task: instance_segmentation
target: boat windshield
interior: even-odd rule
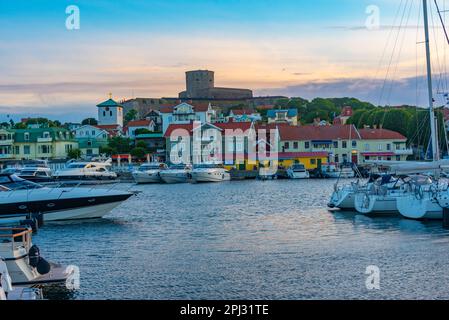
[[[21,170],[20,176],[34,176],[36,172],[37,171],[32,170],[34,171],[30,170],[23,170],[22,172]]]
[[[157,170],[162,168],[163,165],[161,164],[145,164],[147,165],[142,165],[139,169],[139,171],[153,170]]]
[[[182,170],[186,168],[187,167],[183,164],[180,164],[176,165],[171,165],[170,168],[172,170]]]
[[[297,165],[293,165],[292,168],[293,171],[305,171],[305,166],[301,164],[295,164]]]
[[[219,168],[223,168],[223,166],[218,164],[199,164],[194,166],[195,169],[210,169]]]
[[[15,175],[0,175],[0,186],[7,189],[14,190],[33,189],[37,189],[42,188],[42,186],[33,182],[23,179]]]
[[[78,169],[85,168],[85,164],[70,164],[66,167],[69,169]]]

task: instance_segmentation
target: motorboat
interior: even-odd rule
[[[191,178],[191,168],[192,167],[181,164],[180,165],[176,165],[170,166],[168,170],[162,170],[160,173],[160,177],[162,181],[168,184],[179,183],[184,183],[188,182]]]
[[[161,183],[162,181],[160,173],[163,171],[168,169],[167,165],[163,163],[145,163],[140,166],[138,170],[132,172],[132,175],[136,183],[138,184]]]
[[[104,162],[81,162],[71,161],[67,164],[65,168],[57,171],[53,175],[55,179],[64,181],[67,180],[113,180],[117,179],[117,173],[110,171],[111,164],[111,160]]]
[[[0,255],[4,260],[12,286],[29,286],[57,283],[66,283],[67,279],[74,274],[75,270],[61,265],[46,261],[40,254],[40,249],[32,243],[32,229],[29,227],[5,227],[0,229]],[[9,286],[8,291],[12,287]]]
[[[346,179],[353,178],[355,177],[355,173],[352,167],[345,166],[341,166],[340,168],[335,164],[323,164],[321,168],[321,173],[324,178],[339,179],[337,178]]]
[[[95,188],[83,188],[79,187],[65,188],[58,187],[54,188],[46,188],[39,184],[28,181],[13,175],[8,175],[0,174],[0,221],[5,220],[17,219],[21,220],[28,217],[32,214],[41,214],[44,221],[52,221],[82,219],[97,218],[101,218],[123,202],[130,198],[134,194],[129,192],[116,190],[112,188],[107,189]]]
[[[43,300],[42,288],[35,288],[25,287],[13,286],[11,277],[8,270],[5,259],[2,257],[0,257],[0,301],[5,300]]]
[[[25,165],[20,171],[17,175],[21,178],[34,182],[41,183],[53,182],[54,180],[52,175],[52,171],[47,165],[43,164],[38,164],[36,165]]]
[[[192,177],[192,182],[196,183],[211,182],[218,182],[229,181],[231,180],[231,176],[228,170],[226,170],[222,164],[208,163],[201,164],[195,165],[191,173]]]
[[[310,177],[310,175],[303,164],[295,164],[292,166],[287,170],[287,174],[290,179],[309,179]]]

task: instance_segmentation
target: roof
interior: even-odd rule
[[[231,112],[234,115],[238,116],[247,115],[251,115],[255,113],[257,113],[253,110],[231,110],[230,114]]]
[[[109,99],[97,105],[97,107],[121,107],[121,105],[117,103],[117,102],[112,99]]]
[[[128,122],[127,127],[145,127],[149,126],[153,121],[154,124],[154,121],[150,120],[136,120]]]
[[[363,140],[372,140],[389,139],[406,140],[407,138],[401,134],[397,132],[385,129],[359,129],[360,134]]]
[[[351,125],[318,126],[311,125],[303,126],[291,126],[286,125],[282,126],[278,126],[280,133],[281,140],[286,141],[293,141],[298,140],[307,141],[318,140],[353,139],[359,139],[361,138],[355,126]]]
[[[120,129],[120,125],[116,124],[114,125],[97,125],[93,126],[96,127],[100,129],[107,130],[118,130]]]
[[[163,113],[173,113],[174,109],[179,106],[183,104],[186,104],[192,106],[194,111],[197,112],[205,112],[209,110],[209,105],[211,105],[207,102],[201,103],[196,102],[194,103],[185,103],[187,102],[175,105],[164,105],[160,107],[160,112]]]
[[[226,123],[219,123],[209,124],[210,125],[218,128],[222,130],[222,131],[229,130],[235,130],[240,129],[243,131],[245,131],[251,128],[252,124],[253,123],[245,122],[230,122]],[[186,130],[190,133],[193,131],[193,124],[191,123],[189,124],[173,124],[168,127],[164,135],[165,137],[169,137],[175,130],[181,129]]]
[[[56,140],[71,141],[75,141],[70,131],[64,128],[51,127],[49,128],[37,128],[17,129],[13,129],[12,132],[14,132],[14,138],[15,142],[36,142],[38,138],[43,138],[43,133],[48,132],[51,138]],[[29,133],[29,139],[25,141],[25,133]]]
[[[287,116],[290,117],[294,117],[298,115],[298,113],[297,109],[271,109],[273,110],[268,110],[267,115],[270,118],[275,118],[277,113],[287,113]]]

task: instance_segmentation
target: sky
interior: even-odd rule
[[[199,69],[215,70],[216,86],[251,88],[256,96],[277,95],[298,96],[310,99],[317,97],[354,97],[377,104],[425,104],[424,52],[421,6],[420,0],[209,0],[77,0],[1,0],[0,8],[0,121],[28,116],[43,116],[64,121],[80,121],[85,117],[97,115],[95,105],[107,99],[110,91],[116,100],[138,97],[174,97],[185,88],[185,71]],[[434,75],[436,92],[445,88],[447,45],[433,1],[429,1]],[[76,5],[80,12],[80,29],[71,31],[66,28],[66,7]],[[449,8],[449,0],[439,0],[441,9]]]

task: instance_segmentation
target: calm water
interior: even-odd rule
[[[140,186],[122,185],[118,187],[143,191],[115,210],[105,219],[95,221],[46,225],[34,239],[47,259],[67,264],[79,265],[81,273],[81,289],[75,292],[46,296],[51,298],[68,299],[364,299],[449,298],[449,233],[442,228],[440,223],[426,223],[391,217],[374,219],[349,213],[327,211],[326,206],[334,182],[325,180],[286,181],[247,181],[216,184],[154,185]],[[368,265],[378,265],[381,270],[381,290],[373,292],[365,288],[365,270]]]

